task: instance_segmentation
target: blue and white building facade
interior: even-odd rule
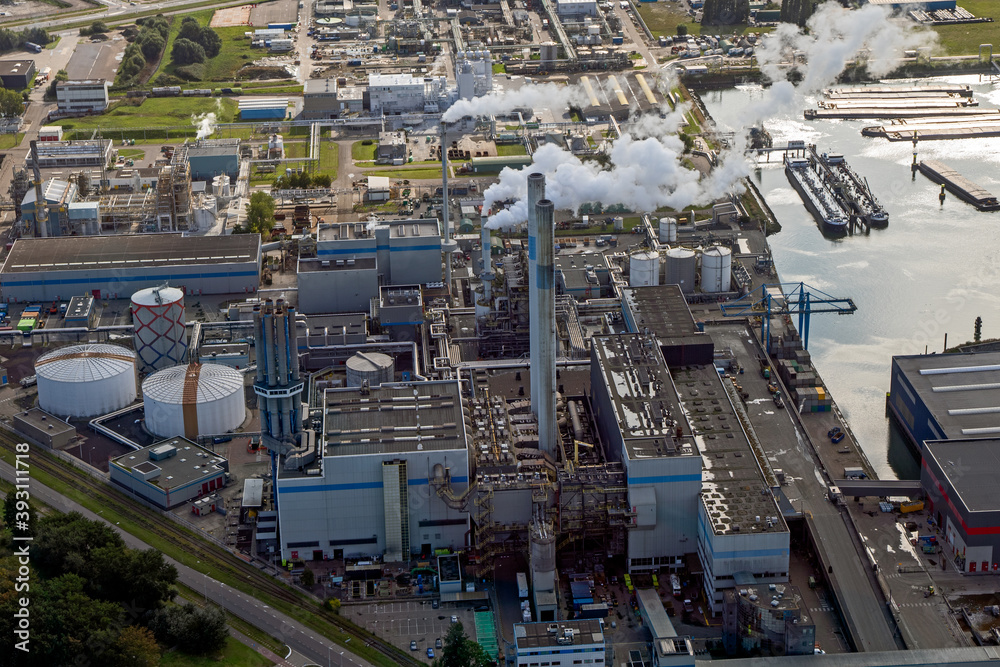
[[[452,492],[460,496],[468,487],[470,470],[461,392],[457,380],[384,385],[359,389],[327,389],[324,395],[324,417],[321,460],[306,469],[287,471],[279,466],[276,487],[282,559],[301,560],[382,556],[388,561],[408,560],[414,554],[430,556],[435,548],[464,548],[470,526],[468,512],[450,507],[429,483],[433,477],[448,478]]]
[[[366,258],[375,259],[380,285],[441,283],[442,277],[441,244],[440,229],[437,219],[388,220],[375,224],[361,222],[321,225],[317,243],[317,258],[322,261],[345,262]]]

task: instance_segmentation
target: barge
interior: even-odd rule
[[[814,170],[812,161],[807,157],[797,157],[786,154],[784,158],[785,172],[790,183],[799,195],[805,206],[817,221],[824,233],[837,236],[845,235],[848,231],[849,217],[838,199],[825,183],[822,177]]]
[[[908,119],[896,119],[885,125],[864,127],[861,134],[870,137],[880,137],[892,141],[935,140],[970,138],[984,138],[1000,136],[1000,111],[981,110],[980,114],[957,118],[939,117],[924,117]]]
[[[896,96],[900,97],[913,96],[925,96],[929,94],[952,94],[967,97],[973,97],[973,92],[971,86],[967,85],[940,83],[942,84],[933,84],[906,86],[886,86],[882,85],[862,86],[851,86],[824,90],[825,96],[832,99],[856,96],[861,97],[884,96]]]
[[[996,197],[980,186],[967,179],[950,167],[942,163],[931,160],[918,162],[917,169],[932,181],[943,186],[949,191],[981,211],[995,211],[1000,210],[1000,203]]]
[[[840,199],[842,206],[861,222],[863,226],[867,226],[871,228],[884,228],[888,226],[889,216],[887,212],[872,193],[866,180],[859,176],[848,164],[843,155],[835,153],[825,153],[819,156],[820,163],[830,172],[833,193]]]

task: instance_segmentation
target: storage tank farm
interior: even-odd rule
[[[714,293],[725,292],[730,289],[731,281],[731,268],[732,254],[730,249],[722,246],[713,246],[702,252],[701,265],[701,286],[703,292]]]
[[[297,447],[302,430],[301,396],[304,385],[300,375],[298,352],[296,342],[296,310],[281,299],[274,301],[268,299],[261,305],[255,306],[253,315],[257,364],[254,386],[254,390],[258,397],[261,423],[261,442],[272,454],[273,466],[277,466],[275,456],[287,453]]]
[[[137,393],[136,382],[136,354],[131,350],[116,345],[104,344],[84,344],[61,348],[45,354],[35,362],[39,403],[42,410],[56,415],[80,418],[93,417],[124,408],[134,401]]]
[[[184,307],[184,293],[181,289],[163,286],[144,289],[134,293],[131,299],[131,310],[134,329],[133,340],[139,371],[143,373],[152,373],[158,370],[185,363],[188,349]]]
[[[225,365],[190,363],[161,370],[147,377],[142,384],[146,427],[155,435],[165,438],[181,436],[195,441],[200,436],[225,434],[241,426],[246,416],[243,376],[239,371]]]

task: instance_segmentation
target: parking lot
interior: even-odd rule
[[[389,640],[405,650],[409,650],[411,641],[416,641],[417,651],[422,656],[426,656],[426,648],[435,646],[435,639],[439,638],[443,641],[451,625],[451,618],[454,614],[463,625],[467,636],[475,639],[475,629],[473,613],[469,608],[456,608],[449,605],[441,605],[439,609],[434,609],[430,598],[423,600],[414,600],[387,602],[375,602],[343,605],[341,613],[359,625]]]
[[[109,41],[96,43],[85,41],[79,43],[73,56],[66,65],[67,72],[70,80],[86,80],[105,79],[109,81],[113,81],[127,42],[122,36],[116,34]]]

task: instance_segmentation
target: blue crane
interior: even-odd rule
[[[762,317],[762,342],[769,354],[771,352],[769,331],[771,315],[798,314],[798,329],[805,350],[808,346],[808,341],[810,317],[812,313],[834,313],[842,315],[852,314],[858,309],[852,299],[833,297],[802,282],[796,283],[764,284],[742,297],[720,304],[723,317]]]

